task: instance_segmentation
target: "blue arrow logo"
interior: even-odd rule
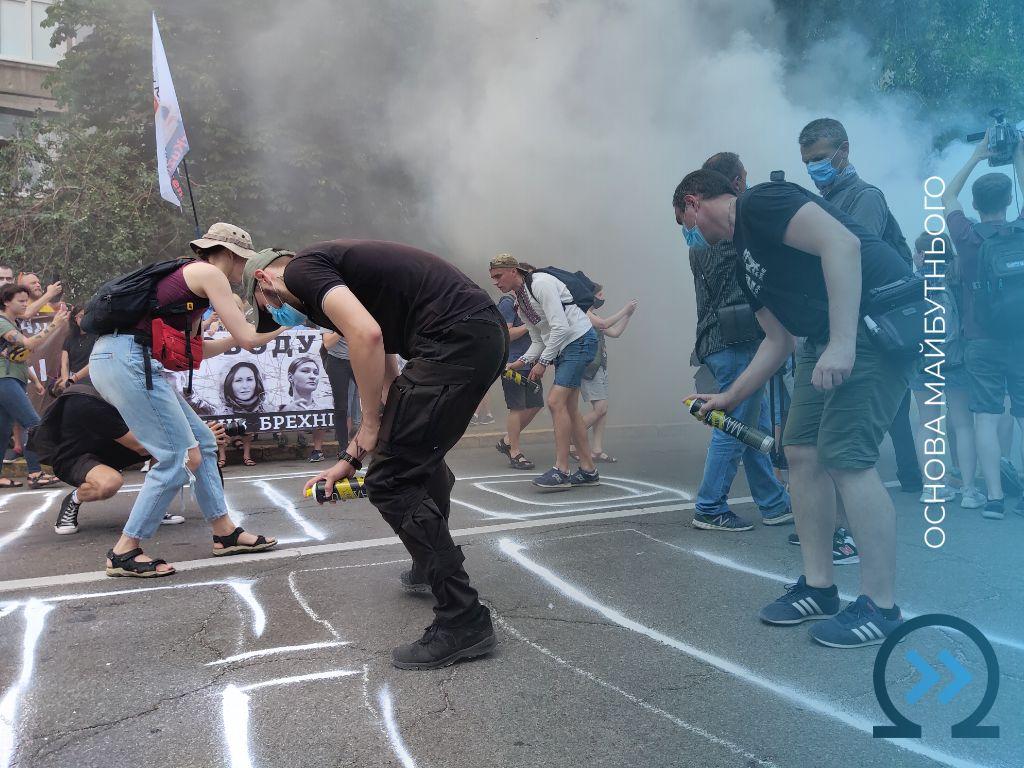
[[[906,694],[906,701],[910,704],[916,704],[940,682],[941,678],[939,673],[914,650],[909,650],[906,655],[907,661],[920,673],[921,677],[917,684]],[[938,656],[938,660],[949,670],[953,673],[953,680],[938,693],[938,701],[943,704],[950,703],[973,679],[972,675],[956,659],[948,650],[942,650]]]

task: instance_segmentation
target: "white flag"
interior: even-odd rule
[[[154,13],[152,17],[152,32],[153,86],[157,165],[161,196],[181,208],[183,189],[176,170],[189,149],[182,118],[171,77],[167,60]]]

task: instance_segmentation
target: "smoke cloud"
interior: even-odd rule
[[[845,33],[795,59],[784,49],[785,27],[769,0],[736,0],[672,2],[609,0],[435,2],[306,0],[282,5],[244,55],[266,50],[248,63],[246,89],[252,93],[254,127],[273,138],[262,163],[289,151],[288,137],[314,131],[334,161],[350,202],[324,237],[372,236],[409,242],[439,252],[488,288],[487,259],[505,250],[530,263],[581,269],[606,286],[609,312],[636,297],[641,306],[624,338],[609,342],[614,422],[663,423],[684,419],[680,399],[691,390],[689,359],[695,324],[693,282],[681,233],[673,218],[671,195],[680,178],[718,150],[739,152],[753,183],[767,180],[770,170],[785,169],[788,179],[810,186],[795,140],[801,127],[816,116],[842,119],[851,136],[852,160],[864,178],[881,187],[911,240],[920,228],[923,179],[930,175],[931,131],[916,119],[912,103],[877,95],[878,77],[863,41]],[[317,194],[300,178],[281,178],[281,185],[296,195],[298,217],[302,195]],[[361,131],[373,135],[374,166],[352,134]]]

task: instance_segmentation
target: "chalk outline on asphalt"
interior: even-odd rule
[[[799,709],[808,709],[872,736],[874,724],[864,717],[851,714],[811,694],[786,684],[769,679],[735,662],[703,650],[635,621],[613,608],[595,599],[554,572],[523,554],[527,547],[508,538],[501,538],[498,549],[523,568],[572,601],[604,617],[618,626],[646,637],[655,642],[673,649],[788,701]],[[926,757],[953,768],[997,768],[997,764],[988,764],[972,761],[914,741],[890,739],[878,739],[903,750]]]

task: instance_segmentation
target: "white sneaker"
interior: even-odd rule
[[[185,518],[180,515],[169,514],[165,514],[161,522],[162,525],[175,525],[180,524],[185,522]]]
[[[982,493],[976,488],[972,487],[962,492],[960,506],[965,509],[976,509],[984,507],[987,501],[986,495]]]
[[[955,499],[958,494],[956,489],[948,486],[944,486],[940,488],[932,489],[926,487],[919,499],[920,503],[925,504],[935,502],[946,502]]]

